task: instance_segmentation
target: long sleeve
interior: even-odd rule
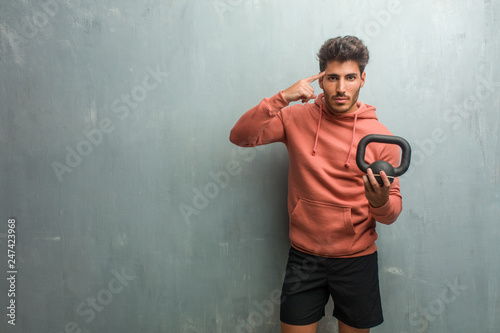
[[[389,225],[396,221],[398,217],[402,210],[402,197],[400,193],[400,182],[398,177],[395,178],[390,190],[389,199],[386,204],[380,207],[375,208],[370,206],[371,213],[375,220],[381,223]],[[400,152],[399,148],[395,145],[385,145],[380,157],[381,160],[387,161],[394,166],[399,165],[400,161]]]
[[[274,142],[285,142],[286,138],[280,111],[289,104],[284,98],[281,91],[270,98],[265,98],[256,106],[244,113],[231,130],[230,137],[230,141],[236,145],[243,147],[253,147],[258,145],[262,145]]]
[[[380,207],[375,208],[370,206],[371,213],[375,220],[381,223],[389,225],[396,221],[398,217],[402,210],[402,197],[399,190],[400,189],[399,178],[396,178],[391,186],[390,194],[387,203]]]

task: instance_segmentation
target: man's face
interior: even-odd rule
[[[332,61],[328,62],[323,78],[319,80],[319,86],[323,91],[328,112],[334,115],[340,115],[355,112],[358,108],[356,104],[361,87],[363,87],[365,80],[365,72],[361,74],[358,66],[355,61],[350,60],[345,62]]]

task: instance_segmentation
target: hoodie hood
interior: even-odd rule
[[[315,156],[317,149],[317,145],[320,133],[322,119],[323,117],[331,119],[347,119],[351,118],[353,120],[351,140],[349,151],[344,165],[347,168],[351,167],[349,161],[351,157],[354,144],[354,139],[356,130],[356,126],[358,118],[369,119],[373,119],[378,120],[375,112],[376,108],[370,105],[365,104],[359,101],[355,102],[358,107],[356,111],[345,114],[338,115],[334,115],[328,112],[325,104],[325,100],[324,93],[321,93],[315,100],[314,105],[319,108],[319,113],[318,122],[315,139],[313,147],[312,155]]]

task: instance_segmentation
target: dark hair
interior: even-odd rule
[[[343,62],[351,60],[355,61],[357,63],[361,73],[363,73],[364,69],[368,62],[369,58],[368,50],[361,40],[353,36],[340,37],[340,36],[328,40],[324,43],[317,54],[321,73],[325,70],[329,61],[336,61]]]

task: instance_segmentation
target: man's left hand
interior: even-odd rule
[[[368,167],[367,175],[363,175],[363,179],[365,190],[365,195],[369,202],[371,206],[376,208],[384,205],[389,199],[389,195],[391,184],[385,172],[383,171],[380,172],[380,176],[383,182],[383,185],[380,185],[374,175],[372,170]]]

